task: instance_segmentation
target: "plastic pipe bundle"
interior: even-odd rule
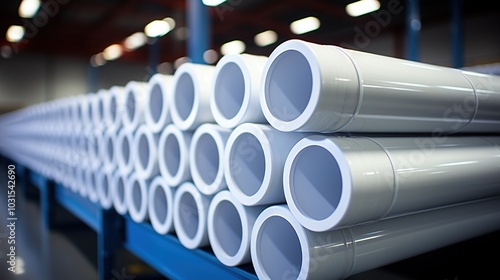
[[[139,125],[144,123],[144,114],[146,103],[147,87],[148,83],[133,81],[127,83],[124,91],[125,93],[123,107],[124,105],[122,120],[124,129],[128,131],[128,132],[136,130]]]
[[[150,182],[138,176],[137,177],[137,173],[132,173],[128,178],[126,182],[125,189],[125,195],[126,207],[131,218],[134,222],[139,223],[145,221],[148,217],[148,208],[147,204],[148,200],[148,194],[147,187]]]
[[[500,195],[500,137],[476,137],[414,138],[386,137],[373,138],[361,137],[346,138],[321,136],[310,136],[300,141],[291,151],[286,162],[284,172],[284,188],[287,202],[292,212],[303,226],[314,231],[326,231],[332,229],[443,206]]]
[[[251,245],[251,256],[257,275],[260,279],[342,279],[352,275],[414,256],[495,231],[500,229],[500,198],[459,205],[381,221],[379,222],[326,232],[312,232],[302,227],[285,205],[270,206],[256,220],[252,234]]]
[[[171,118],[174,124],[182,130],[194,130],[201,124],[214,121],[210,108],[210,88],[214,73],[214,66],[189,63],[183,63],[176,71],[174,75],[173,94],[172,101],[170,105]]]
[[[227,184],[229,189],[238,200],[243,204],[248,206],[281,203],[285,201],[282,184],[284,163],[289,152],[296,143],[306,135],[299,133],[284,133],[276,130],[268,125],[256,124],[243,124],[234,129],[227,142],[224,158],[224,171]]]
[[[146,98],[145,122],[148,128],[154,133],[159,133],[167,125],[171,122],[169,106],[171,99],[173,83],[173,75],[154,74],[148,81],[148,90]]]
[[[253,226],[258,215],[264,210],[264,206],[250,207],[244,206],[239,202],[235,198],[229,191],[225,190],[215,195],[210,204],[208,212],[208,231],[210,243],[216,257],[224,264],[228,266],[235,266],[246,263],[251,262],[250,251],[250,239]]]
[[[161,134],[159,141],[158,154],[159,167],[161,174],[169,185],[173,187],[176,187],[182,183],[191,180],[191,174],[189,166],[189,148],[193,132],[182,131],[174,125],[171,124],[166,127]]]
[[[207,230],[207,219],[208,209],[211,199],[211,197],[201,194],[193,184],[189,182],[185,182],[176,191],[174,197],[174,225],[177,236],[182,245],[187,248],[192,249],[198,248],[209,245],[209,242]]]
[[[222,127],[229,128],[233,128],[243,123],[267,123],[260,106],[260,81],[262,72],[268,57],[245,54],[229,54],[222,57],[216,65],[214,77],[212,84],[212,90],[210,103],[211,107],[211,111],[216,122]]]
[[[174,189],[169,187],[165,181],[161,176],[157,176],[152,180],[150,185],[148,189],[148,215],[150,219],[151,224],[156,232],[160,234],[166,234],[174,231],[173,222],[173,210],[174,208],[173,203]]]
[[[197,129],[194,134],[191,141],[189,159],[191,174],[195,186],[205,195],[212,195],[227,187],[224,177],[223,164],[222,160],[224,155],[224,148],[231,131],[230,129],[224,128],[214,124],[204,124]]]
[[[334,46],[315,44],[297,40],[290,40],[277,47],[272,53],[265,67],[262,85],[261,105],[265,116],[271,125],[282,131],[349,132],[435,132],[439,133],[460,132],[500,132],[500,77],[469,72],[345,49]]]
[[[138,177],[144,179],[150,179],[154,177],[159,173],[157,148],[159,135],[152,132],[147,125],[141,125],[134,134],[132,149],[133,153],[135,153],[134,170]]]

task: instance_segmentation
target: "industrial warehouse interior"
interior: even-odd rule
[[[498,279],[497,259],[493,256],[500,248],[500,78],[500,10],[494,1],[450,0],[287,0],[20,0],[0,2],[0,279],[95,279],[99,280],[152,279]]]

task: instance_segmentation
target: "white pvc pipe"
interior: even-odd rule
[[[290,40],[277,47],[272,53],[265,67],[262,84],[261,106],[265,116],[271,125],[282,131],[353,132],[455,132],[500,132],[500,113],[497,109],[500,105],[500,77],[480,74],[366,53],[325,45],[319,45],[298,40]]]
[[[233,128],[243,123],[249,122],[254,123],[267,123],[260,106],[260,82],[262,73],[268,57],[245,54],[229,54],[222,57],[216,65],[214,77],[211,90],[211,111],[216,122],[221,126],[227,128]]]
[[[114,172],[112,180],[113,182],[111,185],[111,194],[112,198],[113,206],[117,213],[124,216],[127,212],[127,202],[126,195],[127,175],[122,173],[118,170]]]
[[[163,128],[171,122],[171,118],[170,114],[169,105],[171,103],[171,99],[173,87],[173,75],[154,74],[148,81],[148,91],[146,99],[145,122],[152,132],[156,133],[160,132]]]
[[[147,87],[147,83],[141,82],[131,81],[126,84],[124,92],[125,94],[124,98],[123,113],[122,120],[124,129],[130,132],[136,130],[138,126],[144,122],[144,114],[146,103]]]
[[[223,128],[214,124],[202,124],[195,132],[192,139],[189,151],[189,161],[192,179],[196,187],[205,195],[213,195],[219,191],[228,187],[224,178],[223,160],[224,156],[224,149],[228,138],[231,133],[231,129]]]
[[[252,234],[251,245],[251,252],[254,268],[259,279],[343,279],[355,274],[395,262],[459,242],[492,232],[500,229],[500,198],[439,209],[354,227],[325,232],[313,232],[303,228],[285,205],[268,207],[256,220]]]
[[[148,214],[152,226],[155,231],[160,234],[166,234],[173,231],[173,210],[174,208],[173,203],[174,189],[168,186],[165,180],[160,175],[154,178],[149,186],[148,195]]]
[[[111,130],[106,130],[104,135],[103,136],[102,141],[100,144],[100,155],[102,163],[105,170],[114,170],[117,166],[116,154],[115,149],[116,145],[115,140],[116,142],[116,132],[115,132]]]
[[[140,223],[144,221],[148,218],[148,208],[147,204],[148,200],[148,194],[147,187],[149,183],[145,180],[137,176],[137,175],[134,171],[127,179],[125,187],[125,199],[127,207],[126,207],[129,214],[132,220],[137,223]]]
[[[85,95],[84,96],[81,102],[82,123],[85,130],[86,129],[91,129],[93,126],[93,119],[92,121],[93,115],[92,111],[93,112],[92,108],[93,108],[92,104],[95,97],[95,95],[90,93]]]
[[[132,152],[135,153],[134,158],[134,170],[138,177],[144,179],[150,179],[159,174],[158,159],[158,155],[157,150],[159,134],[155,134],[150,130],[148,126],[144,125],[140,125],[134,135],[132,146]]]
[[[99,171],[97,174],[97,191],[96,189],[98,200],[102,208],[106,209],[110,209],[113,205],[112,196],[112,190],[111,190],[113,182],[113,170],[108,170],[104,171]]]
[[[228,188],[241,203],[248,206],[281,203],[285,201],[282,184],[283,176],[283,168],[285,160],[289,152],[296,143],[306,135],[299,133],[284,133],[276,130],[268,125],[258,124],[242,124],[233,131],[227,141],[224,157],[224,173]]]
[[[172,121],[176,125],[182,130],[194,130],[201,124],[214,121],[210,108],[210,87],[213,78],[215,66],[187,63],[183,63],[176,71],[174,75],[173,93],[172,100],[170,104],[170,110]]]
[[[404,138],[399,137],[373,138],[348,138],[317,136],[312,136],[303,139],[292,149],[285,164],[284,175],[284,188],[287,202],[292,212],[303,226],[314,231],[325,231],[337,228],[442,206],[500,195],[500,137],[488,137]]]
[[[211,246],[216,257],[224,264],[228,266],[235,266],[251,262],[250,251],[250,238],[254,223],[260,213],[264,210],[264,206],[251,207],[243,206],[228,190],[224,190],[215,195],[210,204],[208,212],[208,233]]]
[[[92,167],[88,167],[85,171],[85,180],[86,194],[89,200],[94,203],[97,203],[99,199],[98,196],[97,192],[98,178],[99,174],[98,176],[99,169],[93,169]]]
[[[158,144],[158,157],[160,173],[170,187],[177,187],[182,183],[191,180],[191,174],[189,166],[189,148],[193,133],[191,132],[182,131],[174,125],[170,123],[162,132]]]
[[[117,136],[115,149],[116,157],[118,168],[122,174],[129,174],[132,170],[134,165],[135,157],[134,159],[135,154],[132,149],[133,145],[133,135],[127,131],[122,129],[118,132]]]
[[[174,195],[174,225],[177,236],[182,245],[189,249],[193,249],[203,247],[209,245],[209,242],[207,230],[207,220],[208,208],[210,203],[211,197],[201,194],[192,183],[186,182],[179,186]]]
[[[122,127],[122,124],[125,107],[125,87],[112,86],[109,90],[109,98],[107,103],[107,107],[105,109],[104,116],[108,129],[115,132]]]
[[[102,134],[99,133],[98,130],[88,130],[85,132],[86,136],[86,150],[88,158],[88,164],[91,168],[96,169],[100,167],[102,162],[101,162],[99,154],[99,146],[101,141],[100,138]]]
[[[109,95],[108,90],[102,89],[100,89],[94,96],[92,100],[92,119],[94,128],[97,129],[101,130],[106,129],[105,114],[106,108],[108,107],[108,103]]]

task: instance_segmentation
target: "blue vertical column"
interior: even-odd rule
[[[187,0],[187,20],[189,32],[188,45],[188,55],[193,63],[204,63],[203,54],[210,46],[210,36],[209,36],[211,28],[210,20],[208,12],[208,8],[203,4],[201,0]]]
[[[406,3],[406,59],[416,61],[420,61],[420,31],[421,27],[420,14],[420,5],[419,0],[407,0]]]
[[[90,64],[89,64],[87,68],[87,93],[97,92],[97,86],[99,70],[98,67],[95,67]]]
[[[116,252],[124,241],[123,232],[124,232],[123,225],[124,224],[123,219],[114,209],[104,209],[97,205],[99,208],[99,227],[97,236],[98,256],[97,260],[98,274],[98,279],[101,280],[115,279],[114,277],[117,271],[114,269]],[[119,275],[120,271],[118,271]]]
[[[148,78],[152,76],[157,73],[157,68],[159,63],[160,57],[160,48],[159,37],[157,37],[152,39],[153,41],[149,46],[149,60],[148,67],[147,71],[149,76]]]
[[[451,10],[451,43],[452,53],[453,67],[457,68],[461,68],[464,66],[463,33],[463,21],[462,12],[463,8],[462,4],[462,0],[450,0]]]

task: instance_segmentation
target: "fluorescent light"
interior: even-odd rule
[[[255,35],[254,40],[257,46],[263,47],[274,43],[277,41],[277,37],[278,37],[276,32],[271,30],[268,30]]]
[[[114,60],[118,58],[122,55],[122,47],[118,44],[113,44],[108,47],[103,51],[103,55],[104,59],[110,61],[110,60]]]
[[[220,50],[223,55],[230,54],[237,54],[242,53],[245,51],[246,47],[245,43],[242,41],[238,40],[234,40],[226,43],[222,45]]]
[[[207,6],[217,6],[227,1],[225,0],[202,0],[203,4]]]
[[[170,30],[174,29],[176,25],[176,23],[174,19],[170,17],[167,17],[162,20],[166,22],[169,24],[170,28]]]
[[[102,66],[106,64],[106,61],[103,56],[103,54],[102,52],[92,56],[90,60],[90,62],[93,67],[97,67]]]
[[[15,25],[13,25],[9,27],[6,33],[6,37],[7,41],[15,43],[21,41],[24,36],[25,32],[25,30],[23,26]]]
[[[380,7],[380,2],[376,0],[361,0],[347,5],[345,9],[346,9],[347,14],[353,17],[361,16],[362,15],[378,10]]]
[[[20,17],[27,18],[32,18],[36,14],[39,9],[41,4],[40,0],[23,0],[20,5],[18,11]]]
[[[136,32],[125,39],[124,44],[125,48],[130,51],[134,50],[141,47],[146,44],[147,40],[147,36],[142,32]]]
[[[302,34],[313,31],[319,28],[320,26],[320,22],[318,18],[310,16],[299,20],[297,20],[291,23],[290,26],[291,31],[295,34]]]
[[[155,20],[146,25],[146,26],[144,30],[147,36],[152,38],[156,37],[160,37],[168,33],[173,28],[170,24],[170,23],[164,20]]]

